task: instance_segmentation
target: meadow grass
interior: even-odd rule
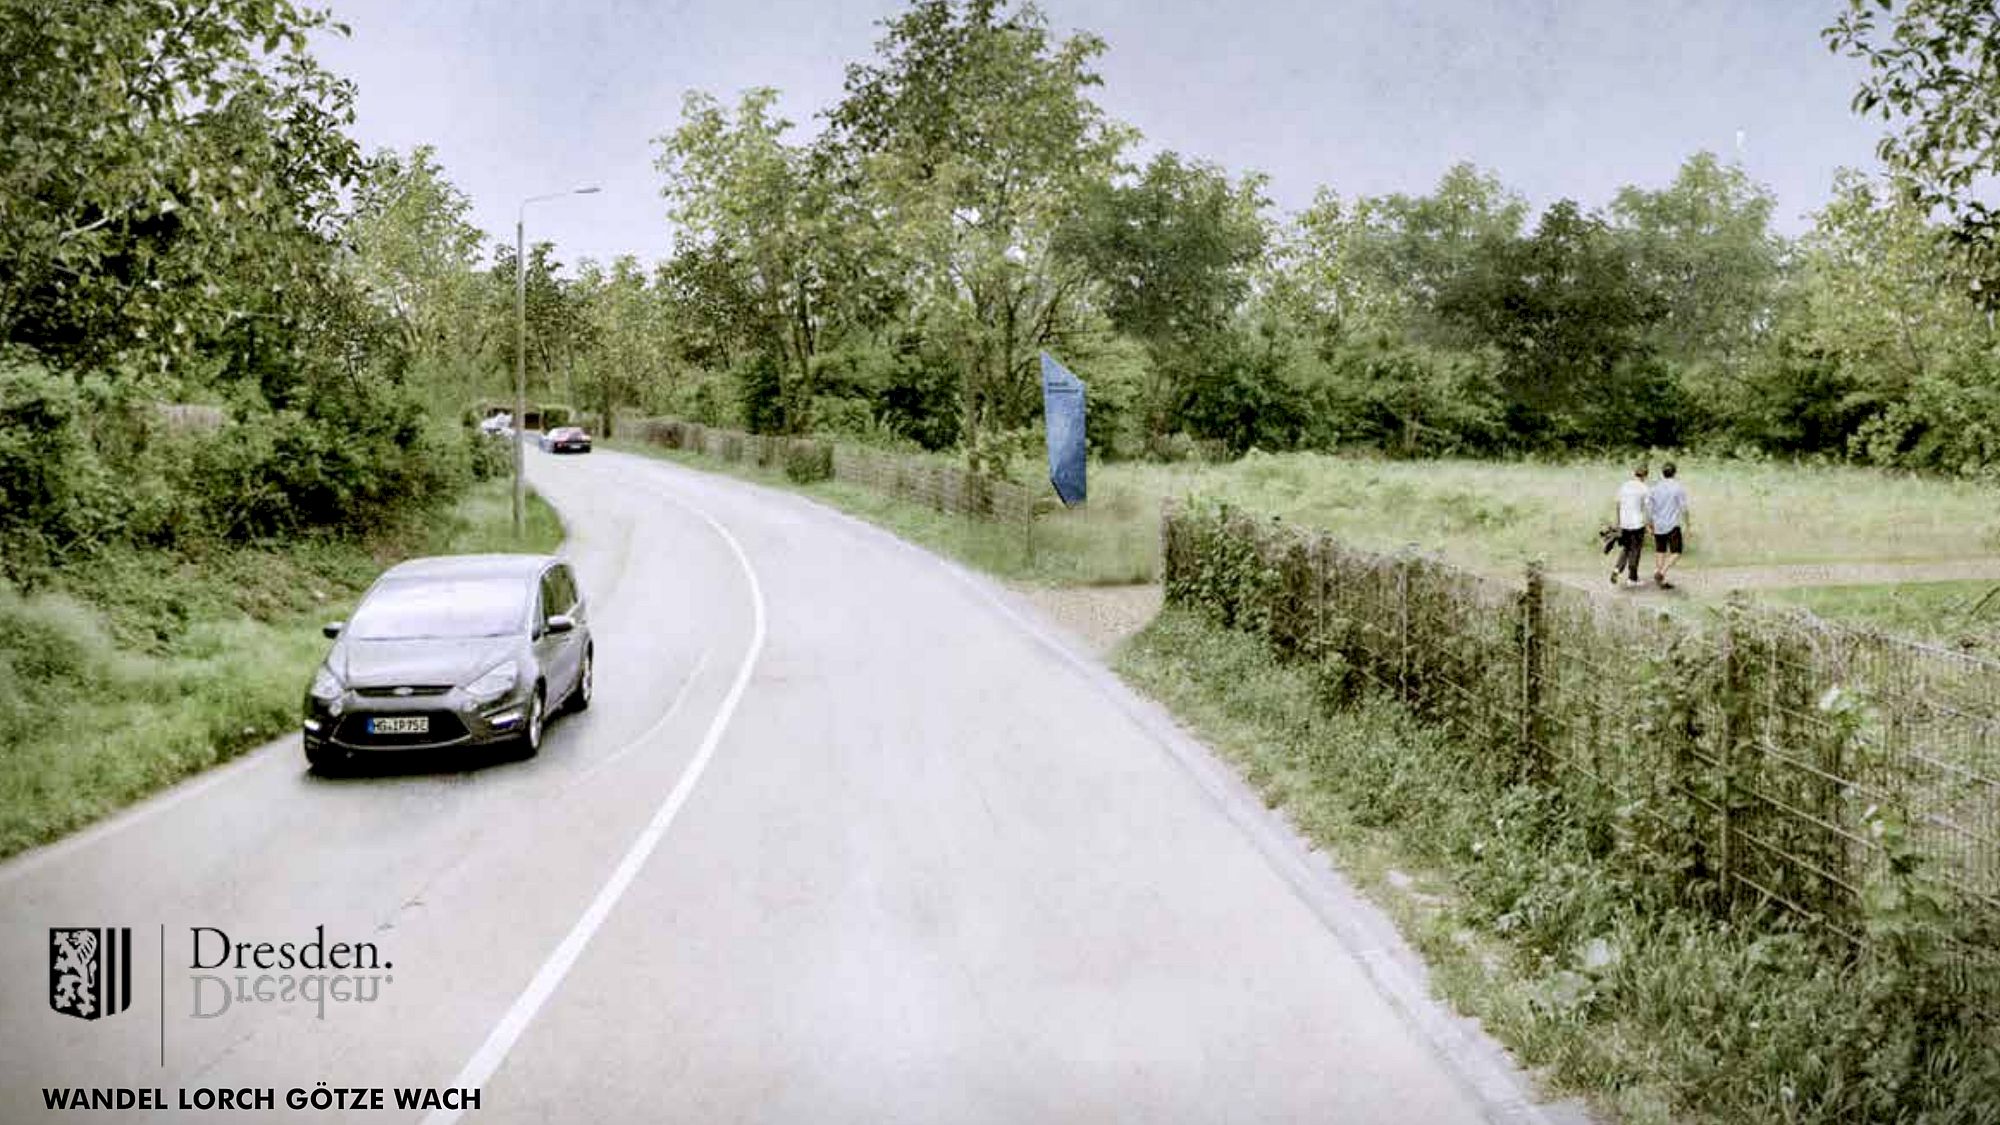
[[[851,482],[828,480],[802,484],[789,480],[778,467],[760,468],[750,461],[732,462],[684,450],[672,450],[638,441],[602,442],[610,448],[802,493],[836,509],[877,524],[903,538],[972,567],[1008,579],[1054,586],[1119,585],[1154,581],[1159,532],[1157,499],[1149,510],[1130,500],[1094,503],[1090,508],[1067,512],[1056,509],[1039,516],[1032,531],[1018,524],[998,523],[940,511]]]
[[[113,549],[64,571],[57,586],[25,596],[0,586],[0,857],[52,840],[133,801],[294,728],[305,684],[328,645],[318,629],[325,620],[345,616],[353,601],[387,564],[415,555],[503,550],[551,551],[561,540],[561,526],[545,501],[531,496],[528,531],[520,541],[512,536],[509,481],[479,484],[455,505],[361,541],[325,539],[258,547],[218,547],[186,554]]]
[[[1159,498],[1199,493],[1331,532],[1357,546],[1393,549],[1411,545],[1480,570],[1516,570],[1531,558],[1544,558],[1556,569],[1599,567],[1595,529],[1611,520],[1614,491],[1631,472],[1631,461],[1606,459],[1569,462],[1401,461],[1309,454],[1253,455],[1226,465],[1113,465],[1094,470],[1093,485],[1146,511],[1156,510]],[[1688,564],[1730,566],[1852,561],[1928,561],[2000,554],[2000,516],[1989,487],[1850,467],[1683,459],[1679,474],[1692,496]]]
[[[1232,463],[1094,463],[1089,467],[1090,502],[1075,511],[1053,508],[1036,520],[1033,537],[950,515],[924,516],[921,509],[840,481],[824,482],[799,489],[948,554],[1006,577],[1054,585],[1092,585],[1158,581],[1159,515],[1163,501],[1200,495],[1328,531],[1354,547],[1390,550],[1412,547],[1484,573],[1513,575],[1537,557],[1556,570],[1596,571],[1603,565],[1595,530],[1610,520],[1614,490],[1632,470],[1630,461],[1603,459],[1570,462],[1400,461],[1354,456],[1255,453]],[[1683,458],[1680,471],[1693,499],[1686,566],[1742,566],[1864,561],[1922,562],[2000,555],[2000,512],[1988,488],[1970,483],[1851,467]],[[618,442],[617,447],[768,483],[787,484],[779,472],[634,442]],[[1039,465],[1021,464],[1012,475],[1023,483],[1038,480]]]
[[[1806,587],[1758,592],[1759,599],[1801,608],[1821,617],[1857,625],[1888,634],[1924,640],[1964,650],[1991,654],[2000,650],[2000,582],[1986,580]]]

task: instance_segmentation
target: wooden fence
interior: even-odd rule
[[[936,510],[1031,527],[1036,511],[1036,492],[1018,484],[972,473],[962,467],[924,458],[837,444],[823,439],[752,434],[673,419],[647,419],[634,424],[633,430],[644,441],[667,448],[696,452],[728,462],[749,462],[766,468],[782,468],[792,479],[803,482],[826,479],[847,481],[896,498],[923,504]]]

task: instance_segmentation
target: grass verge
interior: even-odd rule
[[[1215,627],[1195,615],[1169,609],[1119,654],[1120,673],[1163,702],[1238,766],[1253,785],[1392,914],[1432,967],[1435,986],[1459,1010],[1474,1017],[1561,1091],[1583,1093],[1622,1120],[1634,1122],[1989,1122],[1996,1119],[2000,1066],[1990,1035],[1921,1002],[1893,967],[1868,962],[1780,924],[1732,925],[1687,905],[1673,892],[1678,873],[1647,874],[1644,856],[1582,831],[1547,794],[1528,787],[1501,787],[1477,751],[1447,742],[1384,702],[1332,709],[1307,668],[1281,664],[1253,637]]]
[[[1758,599],[1802,608],[1826,619],[1850,623],[1883,632],[1985,654],[2000,652],[2000,583],[1988,580],[1811,587],[1758,591]]]
[[[1052,586],[1121,585],[1154,581],[1158,543],[1158,506],[1143,510],[1137,493],[1103,496],[1083,510],[1052,511],[1038,518],[1031,532],[1019,525],[1001,524],[938,511],[838,479],[802,484],[789,480],[780,468],[762,469],[749,462],[726,462],[714,457],[637,442],[606,443],[616,449],[794,491],[878,525],[903,538],[998,577]]]
[[[502,550],[553,551],[563,536],[554,511],[533,496],[524,540],[513,538],[508,480],[477,485],[452,507],[360,541],[322,539],[270,546],[218,548],[197,554],[115,550],[63,571],[59,586],[24,597],[0,586],[0,857],[48,842],[155,791],[295,728],[304,686],[327,645],[318,628],[326,619],[342,617],[362,590],[387,564],[417,555]]]

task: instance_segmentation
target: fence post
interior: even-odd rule
[[[1409,580],[1412,560],[1405,553],[1396,559],[1398,602],[1398,628],[1399,640],[1398,663],[1398,687],[1400,700],[1407,705],[1410,699],[1409,680],[1410,654],[1410,601]]]
[[[1543,753],[1544,738],[1543,705],[1546,630],[1545,609],[1545,573],[1543,564],[1539,559],[1528,563],[1523,598],[1521,712],[1519,733],[1523,765],[1532,776],[1543,776],[1546,764]]]
[[[1725,902],[1733,901],[1734,853],[1733,834],[1734,779],[1736,771],[1738,743],[1748,735],[1744,694],[1745,669],[1740,636],[1743,599],[1741,592],[1731,592],[1725,606],[1720,641],[1723,663],[1723,739],[1718,751],[1719,772],[1717,879]]]
[[[1330,647],[1326,621],[1327,551],[1328,537],[1322,532],[1313,538],[1311,549],[1314,590],[1314,613],[1310,644],[1310,650],[1315,661],[1323,661],[1326,653]]]
[[[1023,513],[1024,538],[1028,565],[1032,568],[1035,561],[1035,551],[1034,532],[1036,501],[1030,497],[1025,503]]]

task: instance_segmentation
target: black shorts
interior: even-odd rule
[[[1683,533],[1681,528],[1677,527],[1667,532],[1654,534],[1656,553],[1665,553],[1678,554],[1683,553]]]

